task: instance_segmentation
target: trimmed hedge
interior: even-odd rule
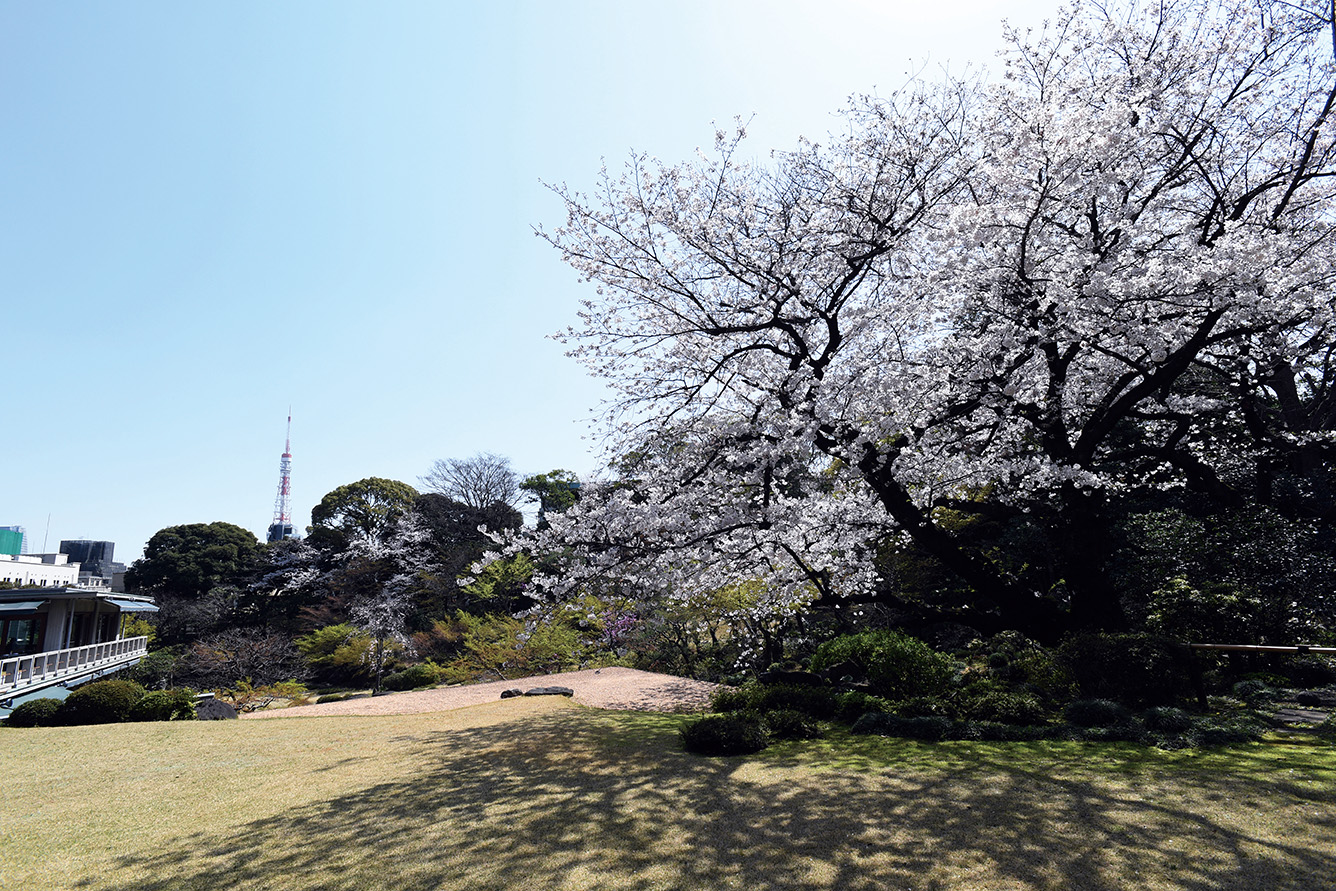
[[[749,681],[740,687],[719,689],[711,697],[711,706],[714,711],[731,713],[748,711],[766,713],[782,710],[791,710],[819,719],[831,719],[835,717],[840,707],[838,696],[831,688],[801,685],[770,685]]]
[[[883,713],[872,712],[864,715],[856,721],[850,732],[857,734],[872,734],[930,741],[939,741],[955,737],[957,733],[955,722],[948,718],[940,716],[924,717],[904,717]]]
[[[997,691],[990,691],[964,701],[961,708],[962,716],[971,720],[1014,725],[1032,726],[1045,723],[1047,717],[1045,709],[1036,697],[1028,694]]]
[[[4,721],[4,725],[10,727],[35,727],[52,726],[56,723],[55,716],[63,700],[52,698],[39,698],[21,703],[13,709],[8,718]]]
[[[1119,703],[1108,699],[1090,699],[1086,700],[1078,700],[1067,705],[1064,711],[1064,717],[1067,722],[1077,727],[1088,728],[1105,728],[1128,724],[1131,720],[1131,712]]]
[[[62,702],[55,715],[57,722],[64,725],[77,725],[124,722],[128,720],[131,710],[146,694],[144,687],[134,681],[113,679],[92,682],[75,690]]]
[[[818,671],[848,662],[864,673],[874,694],[891,699],[900,699],[941,693],[948,686],[952,673],[952,663],[949,657],[936,652],[923,642],[897,631],[881,630],[841,636],[820,645],[811,660],[812,670]]]
[[[783,740],[806,739],[816,739],[822,737],[823,729],[818,721],[810,716],[799,711],[788,709],[780,709],[766,713],[764,717],[765,723],[774,738]]]
[[[747,713],[707,716],[685,726],[681,731],[681,740],[686,751],[708,756],[750,754],[761,751],[769,744],[770,736],[767,726],[759,716]]]
[[[134,722],[185,720],[195,720],[196,716],[194,691],[187,688],[182,689],[154,691],[149,692],[132,707],[128,714],[128,720]]]
[[[429,663],[418,663],[398,672],[388,675],[382,679],[382,688],[394,691],[402,691],[435,686],[440,682],[440,672],[437,667]]]
[[[836,694],[836,718],[845,723],[852,724],[865,714],[871,712],[892,712],[892,703],[885,699],[860,691],[849,691]]]

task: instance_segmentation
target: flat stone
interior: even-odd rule
[[[501,699],[505,699],[517,697],[525,695],[523,690],[518,688],[509,688],[501,692],[500,697]]]
[[[524,692],[523,696],[532,696],[559,695],[569,697],[573,697],[574,693],[573,689],[566,687],[554,686],[532,688]]]
[[[1293,724],[1315,724],[1324,722],[1328,716],[1327,712],[1315,710],[1282,708],[1277,711],[1276,718],[1283,722]]]

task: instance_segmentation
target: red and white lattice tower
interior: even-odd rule
[[[291,518],[290,496],[291,492],[291,452],[290,447],[291,413],[289,412],[284,451],[280,460],[280,478],[274,513],[273,521],[268,530],[267,542],[272,542],[295,537],[295,533]]]

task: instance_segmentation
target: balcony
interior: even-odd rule
[[[0,702],[13,696],[77,680],[134,664],[147,654],[147,637],[140,636],[77,647],[25,655],[0,658]]]

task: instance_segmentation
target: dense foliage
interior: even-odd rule
[[[770,743],[770,733],[763,719],[748,713],[707,716],[685,725],[680,733],[683,746],[688,752],[704,755],[732,755],[749,754],[760,751]]]
[[[62,700],[53,698],[40,698],[23,702],[16,706],[4,721],[4,727],[24,728],[44,726],[52,726],[57,723],[56,714],[59,709]]]
[[[135,722],[152,721],[195,720],[196,716],[195,692],[187,688],[173,690],[158,690],[150,691],[131,708],[126,719]]]
[[[56,723],[67,725],[114,723],[128,721],[133,707],[147,695],[145,689],[136,682],[118,679],[93,681],[74,690],[61,703],[55,715]]]

